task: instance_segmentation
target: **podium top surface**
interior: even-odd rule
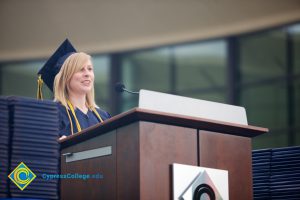
[[[210,101],[181,96],[153,91],[145,90],[140,90],[139,95],[139,108],[168,113],[175,114],[183,115],[193,117],[202,118],[237,124],[248,125],[246,114],[246,111],[244,107],[227,104]]]
[[[268,132],[268,129],[249,125],[244,125],[213,120],[201,118],[192,117],[183,115],[173,114],[139,108],[135,108],[128,111],[115,116],[103,122],[88,128],[80,132],[70,136],[64,139],[59,141],[61,143],[61,147],[64,148],[84,141],[99,135],[104,134],[108,132],[123,126],[139,121],[145,121],[163,124],[173,125],[178,126],[192,128],[209,131],[217,132],[221,133],[246,137],[254,137]]]

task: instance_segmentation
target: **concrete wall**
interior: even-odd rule
[[[78,50],[90,53],[103,53],[120,51],[199,40],[242,33],[271,27],[293,22],[300,21],[300,0],[294,0],[187,0],[81,0],[28,0],[24,1],[16,0],[0,0],[0,61],[48,57],[65,38],[69,38]]]

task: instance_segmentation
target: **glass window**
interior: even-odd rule
[[[226,42],[223,40],[204,42],[193,44],[180,45],[173,47],[167,47],[128,54],[125,54],[122,60],[122,76],[124,84],[130,89],[134,90],[145,89],[169,93],[172,91],[179,95],[208,100],[214,100],[220,102],[225,102],[226,97],[225,93],[226,89]],[[137,106],[137,99],[134,95],[122,94],[122,104],[123,102],[122,111],[127,110],[133,107]]]
[[[123,58],[122,68],[124,75],[128,75],[123,79],[127,87],[133,90],[146,89],[160,91],[165,92],[170,89],[170,48],[161,48],[158,49],[134,53]]]
[[[286,84],[282,83],[275,84],[270,84],[262,85],[255,87],[245,88],[241,93],[241,99],[242,105],[246,108],[248,120],[248,124],[258,126],[267,127],[273,130],[285,129],[287,126],[287,104],[286,95],[287,97],[286,88]]]
[[[191,90],[209,88],[213,89],[217,87],[226,87],[226,44],[223,40],[221,41],[215,41],[199,43],[197,44],[185,45],[177,47],[175,49],[177,76],[177,89],[179,92],[187,90]]]
[[[294,110],[295,118],[295,124],[296,128],[295,133],[296,133],[295,138],[295,143],[296,145],[300,145],[300,24],[297,24],[290,27],[289,30],[292,36],[293,40],[293,55],[294,73],[296,78],[294,81],[295,102],[295,112]]]
[[[129,54],[125,54],[122,59],[122,79],[127,88],[134,91],[138,91],[140,89],[146,89],[155,91],[166,92],[170,90],[170,52],[169,48],[161,48],[157,49],[139,52]],[[138,98],[134,95],[130,95],[122,92],[122,111],[125,111],[133,107],[136,107],[138,103]]]
[[[217,40],[211,41],[198,43],[194,44],[183,45],[175,47],[176,79],[176,86],[177,94],[194,98],[213,101],[220,102],[226,102],[226,89],[227,85],[226,72],[226,44],[225,40]]]
[[[1,70],[1,95],[7,96],[9,95],[24,96],[29,97],[36,98],[37,92],[37,73],[44,64],[44,61],[34,61],[30,62],[25,62],[13,64],[8,64],[2,65]],[[44,99],[52,99],[52,93],[44,83],[42,90]]]
[[[283,83],[278,83],[276,84],[271,84],[261,85],[257,87],[253,87],[244,89],[241,94],[241,98],[242,104],[246,109],[247,112],[248,124],[256,126],[265,127],[269,128],[270,132],[261,136],[253,138],[253,148],[282,147],[288,145],[287,132],[287,116],[286,85]]]
[[[103,55],[101,56],[92,56],[93,60],[95,79],[95,100],[99,107],[105,110],[109,111],[109,104],[110,106],[109,97],[109,86],[110,66],[110,60],[108,56]]]
[[[286,72],[286,41],[285,32],[281,30],[275,30],[277,31],[272,31],[249,36],[241,37],[239,41],[240,47],[240,68],[242,79],[242,83],[246,83],[281,76]]]
[[[300,74],[300,42],[300,24],[299,24],[291,26],[289,29],[288,29],[292,36],[293,42],[293,47],[294,55],[293,54],[294,61],[293,59],[294,65],[294,70],[295,74]]]
[[[287,100],[286,85],[283,83],[278,83],[276,84],[268,84],[255,87],[248,88],[243,90],[241,95],[242,105],[245,106],[247,112],[248,124],[263,127],[269,128],[270,132],[262,136],[256,137],[253,140],[253,148],[279,147],[288,146],[287,131],[288,126],[287,121]]]
[[[270,130],[270,132],[259,136],[254,137],[252,140],[252,148],[255,149],[274,148],[278,148],[288,146],[288,141],[286,131],[287,130],[277,131]]]
[[[297,79],[295,82],[294,86],[295,94],[295,113],[294,111],[295,115],[295,120],[296,132],[295,130],[296,134],[296,138],[295,136],[296,141],[295,141],[297,145],[300,145],[300,79]]]
[[[246,107],[247,115],[249,124],[269,128],[270,132],[261,136],[253,138],[253,148],[268,148],[288,146],[288,131],[289,127],[288,120],[290,113],[288,113],[288,100],[286,76],[287,70],[287,59],[286,55],[287,49],[287,44],[286,29],[279,29],[277,30],[269,31],[253,35],[244,36],[239,38],[240,50],[240,58],[241,88],[241,105]]]

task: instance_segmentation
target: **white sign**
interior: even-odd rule
[[[173,172],[173,200],[183,200],[204,199],[213,200],[211,199],[220,200],[229,200],[228,181],[228,171],[224,170],[208,168],[201,167],[188,165],[178,164],[174,163],[172,166]]]

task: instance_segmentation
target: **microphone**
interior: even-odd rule
[[[131,94],[139,94],[139,92],[134,92],[127,89],[126,88],[124,84],[119,82],[115,84],[115,91],[120,93],[125,91]]]

